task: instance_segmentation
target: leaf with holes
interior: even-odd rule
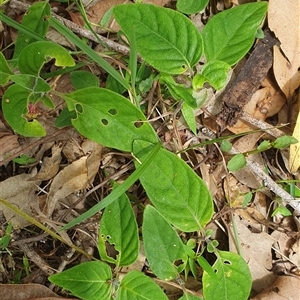
[[[30,96],[30,91],[16,84],[14,84],[7,89],[4,94],[2,98],[2,108],[5,119],[14,130],[19,134],[29,137],[34,137],[45,136],[46,132],[42,125],[35,118],[39,115],[35,104],[29,102],[28,100]]]
[[[82,263],[72,268],[62,272],[58,274],[52,275],[48,277],[49,281],[66,289],[72,292],[72,294],[82,299],[87,300],[111,300],[111,285],[112,277],[111,268],[106,264],[102,262],[98,261],[92,261],[90,262]]]
[[[151,269],[156,276],[164,280],[171,280],[177,277],[182,270],[182,266],[185,265],[188,259],[183,243],[177,233],[161,214],[152,206],[148,205],[144,212],[144,217],[142,229],[145,253]],[[181,270],[179,270],[179,267],[174,264],[180,262],[180,266]]]
[[[149,277],[145,275],[141,272],[134,270],[125,275],[120,284],[117,295],[117,300],[141,300],[139,299],[147,300],[151,300],[155,299],[160,300],[168,300],[168,297],[164,293],[160,287]]]
[[[63,48],[63,47],[52,42],[44,41],[39,41],[34,43],[33,43],[24,48],[20,54],[18,61],[18,65],[20,72],[24,74],[39,75],[41,69],[44,64],[51,59],[55,57],[55,65],[61,67],[74,66],[75,63],[72,57],[67,50]]]
[[[226,10],[212,17],[205,26],[203,32],[202,32],[204,44],[204,52],[208,62],[215,60],[223,61],[231,65],[236,64],[249,50],[253,44],[256,33],[264,18],[267,10],[268,5],[266,1],[244,4],[228,10]]]
[[[140,54],[148,63],[161,72],[172,74],[180,74],[192,68],[200,59],[202,52],[202,38],[198,30],[190,20],[180,13],[170,9],[159,7],[149,4],[122,4],[115,7],[113,11],[116,19],[128,38],[131,36],[133,30],[135,31],[136,45],[137,50]]]
[[[141,175],[140,180],[149,198],[158,211],[172,224],[179,229],[185,232],[189,232],[201,230],[211,219],[213,212],[213,204],[211,196],[205,184],[199,176],[181,159],[176,155],[164,149],[160,149],[153,161],[150,167],[151,171],[145,172]],[[133,145],[133,151],[135,156],[143,163],[154,146],[145,141],[135,141]],[[136,165],[140,164],[136,161]]]
[[[136,261],[139,251],[139,242],[138,229],[135,217],[129,200],[125,193],[116,201],[115,201],[106,207],[100,221],[99,237],[98,242],[98,247],[101,259],[116,264],[117,267],[130,265]],[[117,253],[116,260],[108,255],[106,249],[106,242],[113,246]]]
[[[242,257],[234,253],[229,252],[225,251],[217,251],[216,253],[217,257],[216,261],[212,267],[214,270],[216,276],[211,276],[206,272],[204,272],[202,282],[203,280],[203,294],[205,299],[220,299],[229,300],[233,299],[233,294],[235,299],[244,300],[248,299],[251,288],[252,283],[251,274],[249,268],[247,264]]]
[[[72,124],[82,135],[103,145],[124,151],[131,152],[133,140],[140,139],[154,143],[158,142],[157,135],[140,110],[133,105],[129,100],[109,90],[96,87],[91,87],[78,90],[69,94],[62,94],[61,97],[65,100],[70,111],[76,110],[77,117],[72,120]]]

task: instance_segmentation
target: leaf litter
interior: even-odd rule
[[[228,156],[221,157],[218,148],[212,144],[197,151],[191,150],[184,155],[188,163],[196,169],[210,188],[217,209],[215,219],[220,226],[215,227],[217,235],[221,235],[227,242],[225,248],[238,253],[233,228],[235,223],[243,256],[250,267],[253,281],[252,292],[252,299],[297,299],[300,291],[299,282],[300,271],[299,250],[299,221],[289,217],[270,216],[276,205],[276,200],[266,185],[247,167],[229,175],[222,160],[228,160]],[[81,201],[93,186],[98,185],[99,189],[92,196],[91,202],[95,203],[109,192],[109,186],[101,183],[108,181],[107,176],[121,182],[127,177],[131,162],[125,154],[116,152],[83,138],[72,130],[56,135],[47,143],[30,138],[21,139],[8,128],[4,121],[0,128],[0,160],[20,154],[20,150],[32,157],[36,158],[36,163],[29,166],[18,166],[9,160],[2,165],[0,175],[0,197],[14,204],[31,216],[39,218],[39,211],[46,215],[49,221],[57,222],[61,214],[83,212],[90,203]],[[248,98],[248,102],[239,106],[239,110],[251,117],[265,122],[270,129],[273,125],[290,124],[279,132],[283,135],[285,129],[300,141],[300,101],[299,84],[300,80],[299,65],[299,37],[292,35],[298,32],[299,9],[294,8],[300,5],[297,0],[290,0],[283,5],[277,0],[270,0],[268,14],[269,29],[274,32],[280,43],[272,47],[271,72],[266,70]],[[299,143],[290,146],[289,155],[282,151],[252,154],[248,157],[262,169],[268,167],[274,180],[284,180],[295,179],[299,181],[300,149]],[[165,116],[165,121],[153,123],[161,138],[174,153],[181,144],[193,144],[189,130],[175,115],[173,120]],[[42,234],[27,221],[13,213],[1,204],[2,219],[0,235],[7,223],[11,221],[16,231],[13,235],[14,239],[23,240]],[[53,263],[63,253],[60,245],[53,242],[49,237],[35,240],[34,252],[37,257],[45,258],[52,268],[58,268],[58,262]],[[271,139],[266,133],[259,132],[235,138],[234,146],[243,153],[253,151],[261,139]],[[226,109],[218,119],[223,125],[223,135],[228,135],[229,131],[236,134],[248,132],[256,128],[242,117],[236,122],[227,122]],[[1,269],[5,270],[0,277],[0,282],[5,283],[15,279],[15,266],[19,271],[24,268],[19,261],[20,255],[9,259],[16,265],[9,263],[8,254],[1,253]],[[215,118],[208,112],[215,114],[216,103],[228,95],[230,91],[227,86],[223,94],[217,96],[211,109],[197,116],[197,121],[202,122],[203,128],[216,132]],[[156,90],[153,104],[159,114],[154,111],[146,117],[156,119],[172,110],[172,101],[168,98],[163,104],[160,91]],[[99,21],[112,4],[109,0],[95,3],[88,8],[93,20]],[[97,219],[93,219],[81,229],[85,236],[92,236],[96,240]],[[72,239],[79,243],[93,255],[94,243],[75,234]],[[234,71],[229,87],[237,83],[238,69],[244,70],[251,56],[238,64]],[[170,299],[178,299],[178,288],[163,283]],[[69,92],[71,85],[68,77],[64,77],[65,83],[54,82],[62,92]],[[11,290],[11,285],[2,285],[0,291],[1,300]],[[141,196],[139,187],[136,183],[129,192],[137,198]],[[50,119],[45,119],[47,132],[51,134],[55,133]],[[245,195],[252,193],[252,202],[242,208]],[[72,12],[71,19],[79,26],[83,24]],[[141,269],[145,261],[142,253],[137,269]],[[23,281],[35,282],[30,276],[23,274]],[[19,300],[20,290],[25,287],[16,285],[15,289]],[[27,284],[28,289],[27,296],[34,290],[35,286]],[[191,290],[201,288],[194,284],[191,276]],[[14,11],[16,20],[22,14],[18,11]],[[35,272],[42,268],[35,262]],[[45,297],[50,295],[43,291],[40,296]],[[58,8],[65,9],[61,4],[55,3]],[[60,38],[55,35],[54,40],[59,43]],[[140,212],[137,208],[136,216],[138,221]],[[46,279],[44,275],[39,274],[40,280]],[[162,1],[159,5],[165,5],[169,1]],[[224,9],[218,5],[212,9]],[[226,206],[230,207],[231,214],[226,210]],[[105,74],[100,73],[100,77],[105,78]],[[203,139],[208,139],[207,135],[203,135]],[[83,239],[87,245],[83,246]],[[88,69],[93,70],[91,65]]]

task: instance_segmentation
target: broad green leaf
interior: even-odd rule
[[[22,165],[26,165],[31,164],[36,162],[37,161],[33,158],[25,154],[21,154],[23,155],[19,155],[21,156],[13,159],[11,160],[18,164]]]
[[[235,155],[228,161],[227,166],[228,170],[231,172],[237,171],[241,169],[246,166],[246,160],[243,154],[241,153]]]
[[[75,110],[77,114],[77,118],[72,120],[73,126],[84,136],[108,147],[110,147],[124,151],[132,152],[132,144],[134,140],[139,139],[145,140],[154,143],[158,141],[155,132],[140,110],[133,105],[129,100],[109,90],[95,87],[81,89],[69,94],[61,95],[66,101],[70,111]]]
[[[17,84],[26,89],[35,93],[45,93],[50,91],[51,89],[50,85],[47,83],[41,78],[33,75],[25,74],[19,74],[17,75],[11,75],[10,78],[13,81]]]
[[[209,1],[210,0],[177,0],[176,5],[177,10],[185,14],[195,14],[203,10],[207,5]]]
[[[292,214],[289,209],[283,206],[280,206],[276,208],[272,214],[271,217],[273,217],[277,214],[279,214],[283,216],[291,216]]]
[[[272,141],[272,146],[277,149],[282,149],[293,144],[299,143],[298,142],[298,140],[292,136],[288,136],[286,135],[284,136],[278,137],[273,143]]]
[[[157,155],[152,161],[151,168],[151,172],[145,172],[141,175],[140,180],[149,198],[159,212],[172,224],[179,229],[185,232],[191,232],[201,230],[211,219],[213,212],[213,202],[210,193],[202,180],[185,162],[176,155],[164,149],[160,149]],[[133,147],[134,154],[142,163],[146,158],[154,146],[145,141],[135,141]],[[137,167],[140,164],[136,162]]]
[[[151,269],[155,275],[163,280],[171,280],[179,276],[178,267],[174,264],[178,262],[186,264],[188,258],[186,254],[184,246],[179,236],[172,226],[166,220],[154,207],[147,205],[144,212],[144,216],[142,230],[145,253]]]
[[[39,41],[30,44],[20,53],[18,61],[18,65],[20,72],[24,74],[39,75],[41,70],[42,66],[53,58],[55,58],[55,65],[61,67],[72,66],[76,65],[72,57],[66,49],[59,45],[52,42],[44,41]]]
[[[90,72],[82,70],[77,70],[79,71],[74,71],[70,73],[70,79],[72,84],[75,88],[76,90],[88,87],[94,86],[98,87],[99,85],[99,79],[97,76]]]
[[[2,52],[0,52],[0,85],[5,85],[9,80],[9,76],[13,74],[13,73],[9,67],[5,58]]]
[[[225,139],[221,141],[221,143],[220,147],[223,152],[229,152],[232,148],[232,143]]]
[[[208,82],[213,88],[217,90],[221,90],[225,85],[227,81],[228,73],[228,72],[231,68],[230,65],[225,62],[221,61],[212,61],[205,64],[200,73],[200,74],[195,75],[193,79],[193,87],[196,91],[197,90],[202,88],[205,82]]]
[[[139,250],[139,240],[137,223],[129,200],[125,193],[117,200],[106,207],[100,221],[100,226],[98,244],[99,252],[102,260],[107,260],[108,262],[112,262],[111,257],[108,257],[106,250],[106,243],[108,243],[114,247],[117,252],[117,259],[112,261],[118,266],[126,266],[135,262],[138,256]]]
[[[202,278],[203,286],[203,293],[205,299],[217,299],[228,300],[235,299],[244,300],[248,299],[251,288],[252,283],[251,274],[249,268],[247,264],[242,257],[234,253],[223,251],[218,251],[217,259],[213,266],[215,272],[216,278],[212,277],[205,271]]]
[[[14,84],[7,89],[4,94],[2,98],[2,108],[5,119],[9,124],[17,133],[27,137],[34,137],[45,136],[46,132],[42,125],[35,119],[31,119],[29,108],[30,103],[28,103],[28,99],[31,93],[26,89],[18,85]]]
[[[164,293],[160,287],[150,278],[145,275],[141,272],[134,270],[125,275],[121,282],[117,295],[117,300],[155,300],[153,299],[160,300],[168,300],[168,297]]]
[[[196,125],[196,121],[194,113],[194,109],[185,102],[182,105],[181,111],[186,122],[189,127],[195,135],[197,134]]]
[[[159,7],[149,4],[125,4],[117,5],[113,10],[115,18],[127,36],[130,37],[133,30],[135,31],[136,43],[137,50],[140,54],[148,63],[161,72],[172,74],[181,74],[190,69],[199,61],[202,54],[202,38],[198,30],[190,20],[180,13],[166,8]]]
[[[28,10],[26,14],[23,16],[22,23],[23,26],[41,36],[45,36],[47,32],[49,25],[49,20],[48,22],[50,16],[51,10],[49,3],[45,1],[46,2],[37,2],[31,5]],[[22,50],[28,45],[37,40],[21,32],[19,32],[17,40],[15,46],[13,59],[18,58]],[[35,53],[32,54],[35,55]]]
[[[64,288],[65,289],[70,291],[76,296],[84,300],[111,300],[111,287],[112,275],[110,266],[102,262],[98,261],[93,261],[80,264],[59,274],[52,275],[48,277],[49,281]]]
[[[215,60],[223,61],[231,65],[236,64],[249,50],[253,44],[257,30],[262,22],[267,10],[268,5],[266,1],[244,4],[228,10],[226,10],[212,17],[205,26],[203,31],[204,51],[206,58],[208,62]]]

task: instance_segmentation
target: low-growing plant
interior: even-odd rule
[[[131,271],[120,280],[120,268],[135,263],[140,249],[138,229],[130,202],[125,192],[136,180],[140,181],[152,204],[145,207],[143,216],[142,235],[143,245],[150,268],[157,277],[165,281],[176,280],[182,287],[184,294],[180,299],[203,299],[198,295],[186,291],[180,273],[190,271],[197,278],[197,267],[201,266],[203,270],[202,282],[204,299],[247,299],[251,289],[251,275],[247,263],[237,254],[217,249],[218,242],[211,239],[212,232],[204,230],[213,215],[213,199],[203,180],[178,156],[163,148],[154,130],[139,107],[140,91],[137,85],[145,66],[138,67],[137,55],[158,72],[157,79],[166,86],[175,100],[183,101],[182,113],[192,131],[196,133],[194,110],[202,105],[205,98],[199,96],[199,91],[203,90],[205,82],[217,90],[225,86],[230,69],[250,50],[267,10],[267,2],[249,3],[220,13],[209,20],[201,33],[187,17],[179,12],[146,4],[117,5],[113,10],[113,14],[130,44],[129,71],[125,77],[113,68],[93,50],[63,25],[50,16],[50,8],[47,2],[40,2],[31,6],[21,25],[0,14],[0,19],[22,32],[18,37],[12,64],[17,67],[18,72],[13,71],[1,52],[0,59],[0,84],[4,86],[12,82],[3,95],[2,106],[5,119],[16,132],[24,136],[42,136],[47,133],[39,121],[38,102],[53,108],[50,93],[60,96],[66,102],[66,107],[55,122],[58,127],[73,126],[84,136],[105,146],[132,153],[135,159],[136,170],[120,185],[115,185],[110,195],[62,228],[68,229],[105,208],[99,226],[98,250],[102,261],[86,262],[63,272],[49,277],[50,281],[63,287],[82,299],[168,299],[160,287],[149,277],[138,271]],[[49,24],[62,33],[82,51],[109,73],[110,78],[127,90],[132,97],[132,102],[121,95],[106,88],[99,88],[98,80],[93,74],[73,73],[71,78],[75,91],[71,93],[57,93],[44,79],[49,77],[44,68],[45,63],[54,58],[56,66],[65,68],[62,72],[76,69],[75,63],[69,51],[44,39]],[[178,236],[180,232],[197,232],[199,239],[184,241]],[[211,267],[202,254],[205,249],[215,255],[216,260]],[[106,250],[106,243],[111,244],[119,254],[111,258]],[[182,5],[183,1],[178,1],[178,9],[186,14],[192,11]],[[175,77],[182,73],[186,80],[185,85],[177,83]],[[204,56],[205,62],[200,71],[196,71],[196,66]],[[108,263],[115,265],[113,273]],[[193,12],[200,7],[192,6]]]

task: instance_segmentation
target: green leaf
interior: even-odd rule
[[[4,94],[2,98],[2,107],[4,116],[6,120],[9,124],[17,133],[27,137],[38,137],[46,135],[46,132],[42,125],[35,119],[31,120],[30,116],[26,117],[29,111],[28,108],[28,99],[31,93],[26,89],[18,85],[14,84],[7,89]]]
[[[94,86],[98,87],[100,83],[98,77],[92,73],[87,71],[81,70],[77,70],[79,71],[74,71],[70,73],[70,79],[72,84],[75,88],[76,90],[88,87]]]
[[[117,300],[151,300],[155,299],[160,300],[168,300],[168,297],[164,293],[160,287],[150,278],[145,275],[141,272],[137,271],[132,271],[125,275],[121,282],[117,295]]]
[[[185,293],[183,296],[178,299],[179,300],[203,300],[203,298],[201,297],[196,296],[191,294]]]
[[[200,74],[196,74],[194,78],[193,79],[193,87],[196,91],[197,90],[202,88],[205,82],[208,82],[213,88],[217,90],[221,90],[225,85],[227,81],[228,73],[228,72],[231,68],[230,65],[225,62],[221,61],[211,61],[204,65],[202,69]]]
[[[49,20],[48,22],[50,16],[51,10],[49,3],[45,1],[46,2],[37,2],[32,4],[29,8],[27,12],[23,17],[22,21],[22,25],[28,29],[36,33],[41,36],[45,36],[48,30],[49,24]],[[21,32],[19,32],[17,40],[15,46],[13,59],[18,58],[22,50],[28,45],[35,41],[35,39]],[[34,52],[33,55],[37,55]]]
[[[291,216],[292,214],[289,209],[283,206],[280,206],[276,208],[272,214],[271,217],[273,217],[277,214],[279,214],[283,216]]]
[[[227,62],[230,66],[236,64],[249,50],[253,44],[257,30],[262,22],[267,10],[268,4],[263,1],[261,2],[244,4],[228,10],[226,10],[212,17],[205,26],[203,31],[204,51],[206,58],[208,62],[215,60]]]
[[[77,118],[72,120],[73,126],[84,136],[108,147],[110,147],[124,151],[132,152],[132,144],[134,140],[139,139],[145,140],[154,143],[158,141],[157,137],[153,129],[140,110],[133,105],[129,100],[109,90],[95,87],[81,89],[69,94],[61,95],[66,101],[70,111],[75,110],[77,114]]]
[[[186,122],[189,127],[195,135],[197,134],[196,125],[196,121],[194,113],[194,109],[185,102],[182,105],[181,111]]]
[[[62,46],[52,43],[54,42],[43,41],[39,41],[30,44],[20,53],[18,61],[18,65],[20,72],[24,74],[39,75],[41,69],[44,64],[53,58],[55,58],[55,65],[61,67],[72,66],[76,65],[72,57],[67,50],[65,50]]]
[[[298,143],[298,140],[292,136],[282,136],[278,138],[273,142],[272,141],[272,146],[277,149],[282,149],[286,147],[292,145],[290,144],[294,144]]]
[[[98,261],[93,261],[80,264],[59,274],[52,275],[48,277],[49,281],[66,289],[72,292],[76,296],[84,300],[111,300],[111,285],[112,275],[110,266],[102,262]]]
[[[232,143],[225,139],[223,141],[222,139],[221,146],[222,147],[220,147],[223,152],[227,152],[231,150],[232,148]]]
[[[4,85],[3,86],[9,81],[9,76],[13,74],[13,73],[9,67],[5,58],[2,52],[0,52],[0,85]]]
[[[25,74],[19,74],[17,75],[11,75],[10,78],[12,81],[26,89],[35,93],[45,93],[50,91],[51,89],[50,85],[41,78],[33,75]]]
[[[207,5],[209,1],[210,0],[177,0],[176,5],[177,10],[185,14],[195,14],[203,10]]]
[[[184,246],[176,231],[172,227],[154,207],[148,205],[145,209],[142,230],[145,253],[151,269],[155,275],[163,280],[171,280],[179,276],[178,268],[174,262],[178,262],[186,264],[188,258],[185,251]]]
[[[67,107],[65,107],[61,112],[60,114],[55,121],[55,126],[59,128],[67,127],[68,126],[72,126],[72,119],[75,119],[76,117],[76,113],[73,109],[73,111],[69,111]]]
[[[250,292],[252,283],[251,274],[248,266],[244,259],[238,255],[234,253],[223,251],[218,251],[217,254],[218,257],[216,261],[213,266],[214,271],[216,276],[211,276],[205,271],[202,278],[203,286],[203,294],[205,299],[217,299],[228,300],[235,299],[244,300],[248,299]]]
[[[115,6],[114,11],[114,15],[117,21],[127,36],[129,38],[134,27],[136,39],[136,47],[141,56],[151,65],[159,71],[170,74],[181,74],[190,69],[199,61],[202,54],[202,39],[198,30],[190,20],[180,13],[169,9],[147,4],[125,4]]]
[[[18,164],[22,165],[26,165],[31,164],[36,162],[36,160],[25,154],[21,154],[23,155],[20,155],[20,157],[14,158],[13,161]]]
[[[264,151],[268,149],[270,149],[271,145],[270,141],[264,140],[266,141],[264,141],[258,145],[257,150],[260,151]]]
[[[237,171],[237,170],[241,169],[246,166],[246,160],[243,154],[241,153],[236,155],[235,155],[228,161],[227,166],[228,170],[231,172]]]
[[[116,201],[115,201],[106,207],[102,216],[100,223],[99,237],[98,242],[99,252],[102,260],[106,260],[109,262],[114,262],[117,266],[126,266],[135,262],[138,256],[139,250],[139,242],[138,229],[135,217],[129,200],[125,193]],[[106,242],[113,246],[118,253],[117,255],[117,259],[112,261],[110,257],[107,256],[106,249]]]
[[[179,229],[185,232],[189,232],[201,230],[211,219],[213,212],[213,204],[211,196],[205,184],[199,176],[181,159],[176,155],[164,149],[160,149],[157,155],[152,161],[151,168],[151,172],[145,172],[141,175],[140,180],[149,198],[159,212],[172,224]],[[135,156],[142,162],[146,159],[153,147],[154,146],[145,141],[135,141],[133,145],[133,151]],[[138,166],[138,161],[135,165]]]

